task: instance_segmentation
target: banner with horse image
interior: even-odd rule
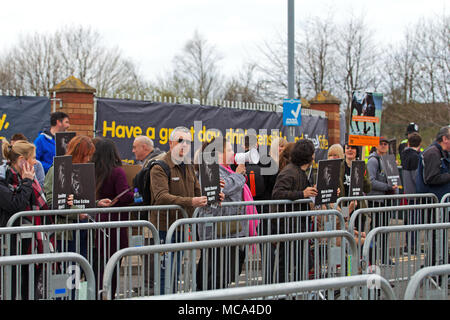
[[[350,123],[349,144],[357,146],[377,146],[379,143],[381,125],[382,103],[383,95],[380,93],[376,93],[356,91],[352,95],[351,114],[350,112],[351,119]]]

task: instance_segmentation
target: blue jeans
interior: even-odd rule
[[[161,295],[165,294],[165,279],[166,261],[166,257],[172,267],[174,262],[172,258],[173,253],[168,253],[163,257],[162,258],[160,272],[160,293]],[[177,255],[177,271],[175,277],[175,283],[176,283],[181,271],[181,264],[182,252],[178,252]],[[165,245],[166,241],[167,231],[159,231],[160,243]],[[172,237],[171,239],[171,243],[176,243],[175,240],[177,239],[180,241],[182,234],[179,232],[175,232]]]

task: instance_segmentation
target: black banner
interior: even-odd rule
[[[50,128],[50,117],[51,107],[50,100],[46,97],[26,97],[0,96],[0,139],[5,138],[9,141],[11,136],[16,133],[22,133],[32,142],[42,130]]]
[[[132,144],[135,137],[141,135],[146,135],[154,141],[155,146],[164,151],[169,151],[168,143],[171,131],[178,126],[187,127],[192,133],[194,145],[191,151],[192,155],[200,146],[205,139],[209,140],[214,136],[220,136],[225,135],[230,142],[235,145],[243,144],[245,133],[257,133],[259,147],[268,149],[274,136],[282,136],[287,138],[289,128],[282,125],[282,113],[193,105],[188,105],[114,99],[102,99],[97,100],[96,136],[107,137],[114,140],[124,161],[130,163],[134,163],[134,155],[132,151]],[[313,140],[316,146],[316,160],[325,159],[328,146],[328,140],[327,119],[311,116],[302,116],[302,126],[296,128],[296,139],[309,138]]]

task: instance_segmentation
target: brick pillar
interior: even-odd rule
[[[55,111],[59,111],[64,112],[69,115],[70,123],[69,131],[75,132],[79,135],[86,135],[93,138],[94,124],[94,94],[96,90],[73,76],[69,77],[49,90],[57,100],[52,102],[51,108],[53,113],[54,108],[54,104],[56,104]]]
[[[326,112],[328,120],[328,129],[329,145],[340,143],[340,107],[341,101],[326,91],[322,91],[309,101],[310,103],[310,109],[322,111]]]

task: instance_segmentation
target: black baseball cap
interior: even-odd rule
[[[380,143],[384,141],[385,142],[389,143],[389,140],[385,137],[381,136],[383,137],[380,137]]]

